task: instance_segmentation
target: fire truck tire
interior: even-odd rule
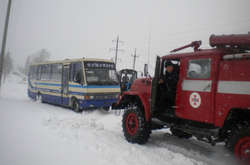
[[[238,158],[240,160],[247,161],[245,162],[250,163],[250,129],[248,125],[237,125],[232,131],[232,133],[228,140],[228,144],[227,144],[229,149],[233,152],[237,159]]]
[[[147,142],[151,134],[150,123],[146,121],[144,114],[139,107],[135,107],[137,108],[126,110],[123,115],[122,123],[124,135],[127,141],[131,143],[144,144]]]
[[[180,138],[183,138],[188,139],[192,137],[192,135],[184,132],[178,129],[171,127],[170,130],[172,134],[172,135],[176,136]]]

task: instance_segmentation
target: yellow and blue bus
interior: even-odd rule
[[[89,109],[102,108],[107,109],[116,103],[118,99],[120,92],[120,87],[116,72],[115,65],[112,61],[108,60],[94,59],[89,59],[84,58],[80,59],[68,59],[61,61],[48,62],[33,64],[30,66],[28,80],[28,96],[32,99],[47,103],[60,105],[72,108],[74,111],[79,112],[84,109]]]

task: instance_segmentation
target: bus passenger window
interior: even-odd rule
[[[35,71],[36,67],[37,66],[30,66],[29,71],[29,76],[30,80],[35,80],[36,78],[36,73],[35,75],[36,69]]]
[[[41,65],[41,80],[45,80],[46,74],[45,69],[46,71],[46,69],[45,65]]]
[[[41,80],[49,80],[50,78],[50,65],[46,64],[48,65],[42,65],[42,71]]]
[[[72,81],[80,84],[84,82],[83,72],[82,63],[80,62],[76,63],[72,63],[70,66],[70,81]]]
[[[62,64],[52,64],[51,67],[51,72],[52,76],[51,74],[51,80],[57,81],[61,81],[62,68]]]
[[[32,79],[33,78],[35,81],[37,78],[37,72],[38,66],[34,66],[33,70],[32,74],[33,73]]]
[[[41,65],[37,66],[37,75],[36,80],[41,80]]]

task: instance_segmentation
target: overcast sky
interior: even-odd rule
[[[208,48],[208,39],[211,34],[247,33],[250,29],[250,0],[149,0],[12,0],[12,6],[7,45],[7,51],[10,51],[17,64],[23,64],[27,56],[43,48],[47,49],[51,54],[53,59],[77,58],[84,57],[105,58],[110,59],[114,57],[114,53],[108,50],[116,45],[112,41],[119,34],[120,38],[123,42],[119,47],[125,51],[119,54],[118,67],[122,69],[126,65],[132,68],[132,59],[131,55],[135,47],[139,56],[137,60],[137,69],[142,70],[143,66],[148,60],[148,49],[150,44],[150,68],[153,69],[156,54],[161,55],[165,55],[171,50],[177,47],[182,46],[194,40],[203,40],[203,47]],[[0,0],[0,38],[2,41],[3,28],[7,5],[7,0]]]

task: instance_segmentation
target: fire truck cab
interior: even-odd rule
[[[146,143],[153,129],[170,128],[172,134],[181,138],[189,138],[193,136],[200,140],[208,142],[214,145],[218,142],[224,142],[229,149],[234,152],[235,156],[244,160],[250,161],[250,72],[249,68],[250,64],[250,35],[226,35],[218,36],[212,35],[210,38],[211,49],[200,49],[201,41],[195,41],[188,45],[171,51],[171,54],[161,57],[157,57],[154,77],[135,80],[131,87],[130,91],[124,92],[121,97],[118,104],[122,107],[126,109],[123,116],[123,127],[124,135],[129,142],[142,144]],[[174,66],[174,71],[178,78],[175,94],[173,95],[174,104],[162,107],[164,103],[161,98],[163,93],[166,92],[159,82],[165,75],[165,63],[170,61]],[[188,47],[193,47],[195,52],[185,53],[174,53]],[[168,100],[163,101],[168,102]]]

